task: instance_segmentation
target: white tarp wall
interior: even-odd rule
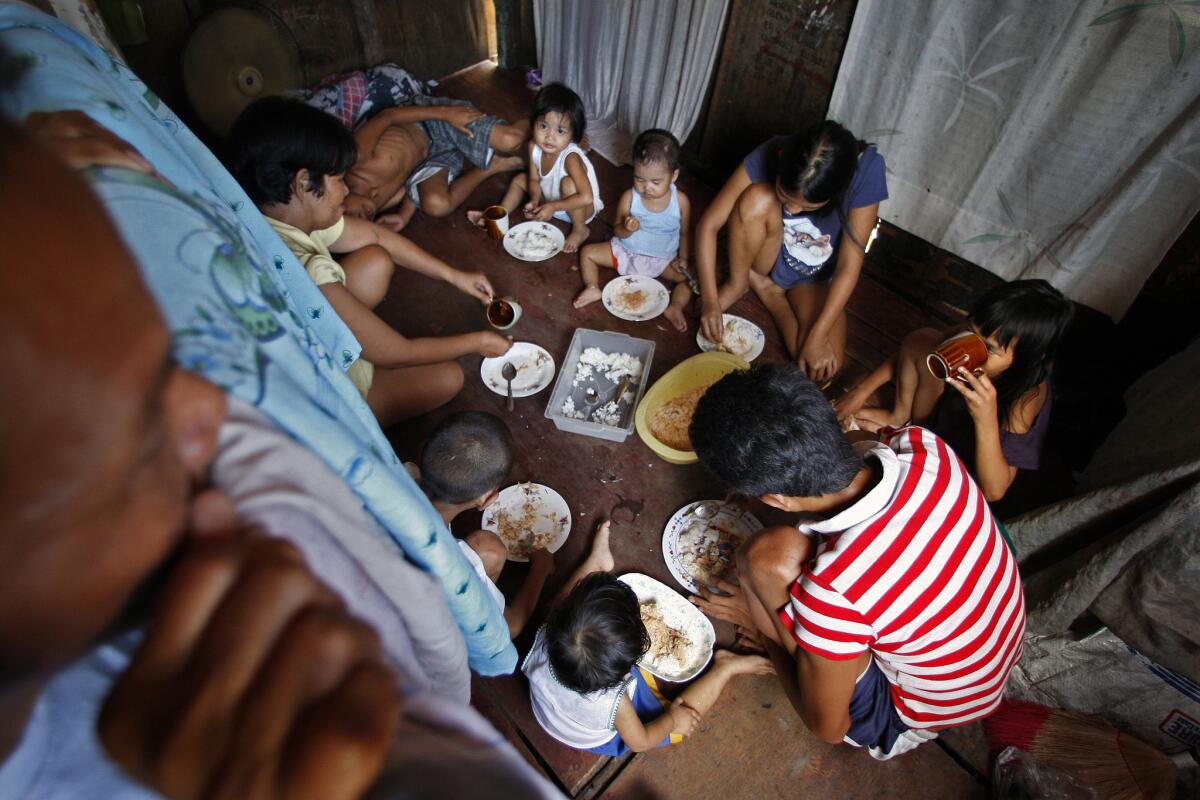
[[[1200,6],[1182,3],[1131,3],[1126,0],[1006,0],[997,3],[978,0],[859,0],[828,114],[865,140],[876,142],[888,161],[891,197],[883,210],[889,221],[1006,279],[1045,278],[1076,300],[1119,319],[1170,246],[1200,208]]]

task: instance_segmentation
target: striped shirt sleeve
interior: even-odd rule
[[[875,632],[859,611],[841,594],[812,574],[806,569],[791,587],[789,602],[779,612],[784,624],[791,630],[795,640],[799,646],[817,655],[834,660],[844,660],[857,657],[867,650],[875,638]]]

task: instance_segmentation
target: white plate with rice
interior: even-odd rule
[[[732,504],[711,500],[690,503],[678,509],[665,526],[662,542],[663,557],[673,577],[685,588],[694,594],[699,594],[700,587],[715,587],[720,579],[735,581],[735,567],[734,556],[738,547],[764,526],[752,513]],[[707,518],[697,510],[709,512]]]
[[[509,351],[502,356],[482,359],[480,370],[481,377],[486,387],[500,396],[507,396],[508,381],[502,376],[503,366],[506,362],[512,363],[518,372],[512,381],[513,398],[527,397],[542,391],[552,383],[556,367],[554,359],[544,348],[529,342],[514,342]]]
[[[535,483],[519,483],[502,489],[495,501],[482,510],[482,527],[497,534],[506,546],[509,561],[526,562],[533,550],[542,547],[553,553],[557,551],[568,538],[572,525],[572,516],[566,501],[558,492],[547,486]]]
[[[507,231],[502,240],[503,247],[512,256],[523,261],[536,262],[546,260],[561,252],[565,244],[565,237],[561,230],[549,223],[540,221],[529,221],[513,226]]]
[[[656,279],[641,275],[626,275],[612,279],[606,284],[602,293],[602,302],[606,309],[616,317],[629,321],[646,321],[656,318],[666,310],[670,301],[670,294],[665,286]]]
[[[673,682],[687,681],[700,674],[712,658],[715,639],[715,631],[709,619],[679,593],[655,579],[641,573],[627,573],[617,578],[633,589],[639,600],[643,622],[651,638],[651,648],[637,663],[659,678]]]
[[[750,363],[761,354],[765,345],[765,334],[761,328],[748,320],[731,314],[723,314],[724,335],[721,343],[714,343],[704,335],[703,330],[698,330],[696,340],[698,347],[705,352],[719,351],[733,354]]]

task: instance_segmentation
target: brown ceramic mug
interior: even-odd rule
[[[971,331],[964,331],[942,342],[935,351],[928,354],[926,358],[927,367],[936,379],[946,381],[957,377],[959,368],[963,368],[977,375],[982,375],[988,356],[988,350],[986,342],[982,337]]]
[[[488,321],[491,325],[499,330],[505,330],[515,325],[522,312],[520,305],[514,300],[510,298],[496,298],[487,306],[486,313]]]
[[[502,239],[509,228],[509,218],[507,210],[503,206],[497,205],[486,207],[483,213],[483,218],[485,226],[490,236],[497,239]]]

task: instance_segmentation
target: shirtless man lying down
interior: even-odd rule
[[[377,221],[397,231],[404,227],[418,208],[435,217],[444,217],[460,205],[481,183],[494,174],[520,169],[525,163],[520,153],[528,136],[528,123],[512,125],[497,117],[487,116],[464,101],[418,95],[409,106],[387,108],[360,125],[354,134],[358,145],[358,160],[344,178],[351,193],[345,203],[345,214],[369,219],[400,206],[397,212],[380,216]],[[464,160],[472,163],[464,171]]]

